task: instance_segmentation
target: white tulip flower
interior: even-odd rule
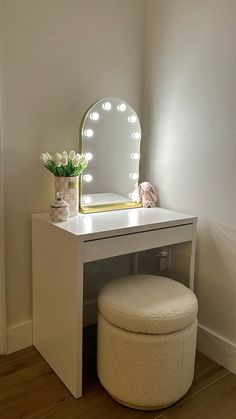
[[[45,163],[45,154],[43,153],[41,153],[39,157],[40,161],[43,163]]]
[[[55,154],[55,160],[56,160],[60,161],[62,157],[62,154],[57,152]]]
[[[61,163],[63,166],[67,166],[68,162],[68,156],[66,155],[67,156],[63,155],[62,156]]]
[[[69,153],[69,158],[70,160],[74,160],[76,154],[75,151],[71,150]]]
[[[51,160],[51,156],[48,152],[45,153],[46,155],[49,162]]]
[[[48,161],[48,157],[46,153],[41,153],[39,159],[40,157],[41,162],[44,164],[46,164]]]
[[[74,159],[73,158],[72,163],[73,167],[78,167],[80,163],[79,161],[79,157],[76,155]]]
[[[87,167],[88,161],[85,156],[80,156],[79,161],[79,162],[83,168]]]
[[[63,151],[62,153],[56,152],[54,156],[47,152],[41,154],[39,158],[43,164],[46,168],[48,170],[56,176],[74,176],[82,173],[87,166],[88,160],[85,155],[78,154],[74,150],[70,150],[70,152]],[[92,153],[87,153],[90,154]]]
[[[55,163],[57,167],[61,167],[62,164],[61,159],[57,159],[56,157],[55,162]]]
[[[68,161],[68,153],[65,151],[63,151],[62,154],[62,159],[63,157],[66,158]]]

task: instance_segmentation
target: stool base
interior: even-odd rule
[[[108,393],[112,399],[113,399],[117,402],[123,405],[132,409],[146,411],[151,411],[164,409],[169,407],[175,403],[176,402],[174,402],[167,404],[159,406],[140,406],[124,402],[121,400],[120,400],[108,392]],[[177,400],[176,401],[177,403]]]

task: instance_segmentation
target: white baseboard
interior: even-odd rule
[[[7,353],[9,354],[16,351],[23,349],[27,347],[32,346],[32,321],[28,321],[26,322],[17,324],[13,326],[8,327],[7,330]]]
[[[217,334],[213,332],[207,328],[199,324],[198,331],[198,336],[197,349],[204,354],[216,362],[221,365],[234,374],[236,374],[236,344]]]
[[[197,346],[198,350],[234,374],[236,374],[236,344],[211,331],[207,328],[199,324],[198,331],[198,339]],[[32,346],[32,321],[28,321],[7,328],[7,332],[8,354],[25,348],[31,346]],[[97,323],[97,301],[95,300],[84,303],[84,327]]]
[[[32,329],[33,325],[31,320],[26,322],[20,323],[13,326],[7,327],[7,353],[9,354],[16,351],[23,349],[27,347],[32,346],[33,342],[32,338],[33,332],[32,334]],[[85,327],[95,324],[97,321],[97,300],[92,300],[84,304],[84,314],[83,312],[84,319],[83,323]]]

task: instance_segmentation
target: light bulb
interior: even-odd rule
[[[99,115],[98,112],[94,112],[90,113],[89,117],[90,115],[90,119],[95,120],[93,121],[97,121],[99,119]]]
[[[132,153],[131,156],[132,159],[137,160],[141,157],[140,156],[139,153]]]
[[[83,203],[88,204],[90,204],[92,202],[92,198],[89,196],[84,196],[83,199]]]
[[[93,157],[92,153],[88,152],[86,153],[84,153],[84,157],[88,160],[91,160]]]
[[[102,104],[102,108],[107,111],[109,111],[110,110],[112,106],[110,102],[105,102]]]
[[[130,173],[130,178],[134,180],[137,180],[139,176],[138,175],[137,173]]]
[[[84,175],[83,176],[83,180],[87,182],[91,182],[93,178],[91,174],[86,174]]]
[[[134,139],[138,139],[137,140],[141,138],[141,133],[139,132],[133,132],[132,134],[132,138]]]
[[[84,131],[84,135],[87,137],[92,137],[94,133],[95,132],[91,129],[85,129]]]
[[[128,121],[131,123],[135,123],[137,119],[138,118],[134,115],[128,117]]]
[[[117,106],[118,111],[124,112],[126,109],[126,105],[123,103],[119,104]]]

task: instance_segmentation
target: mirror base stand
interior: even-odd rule
[[[80,212],[84,214],[88,214],[93,213],[108,211],[121,210],[125,209],[138,208],[142,207],[142,203],[130,202],[125,202],[127,203],[122,202],[122,203],[98,205],[99,206],[86,206],[80,207]]]

